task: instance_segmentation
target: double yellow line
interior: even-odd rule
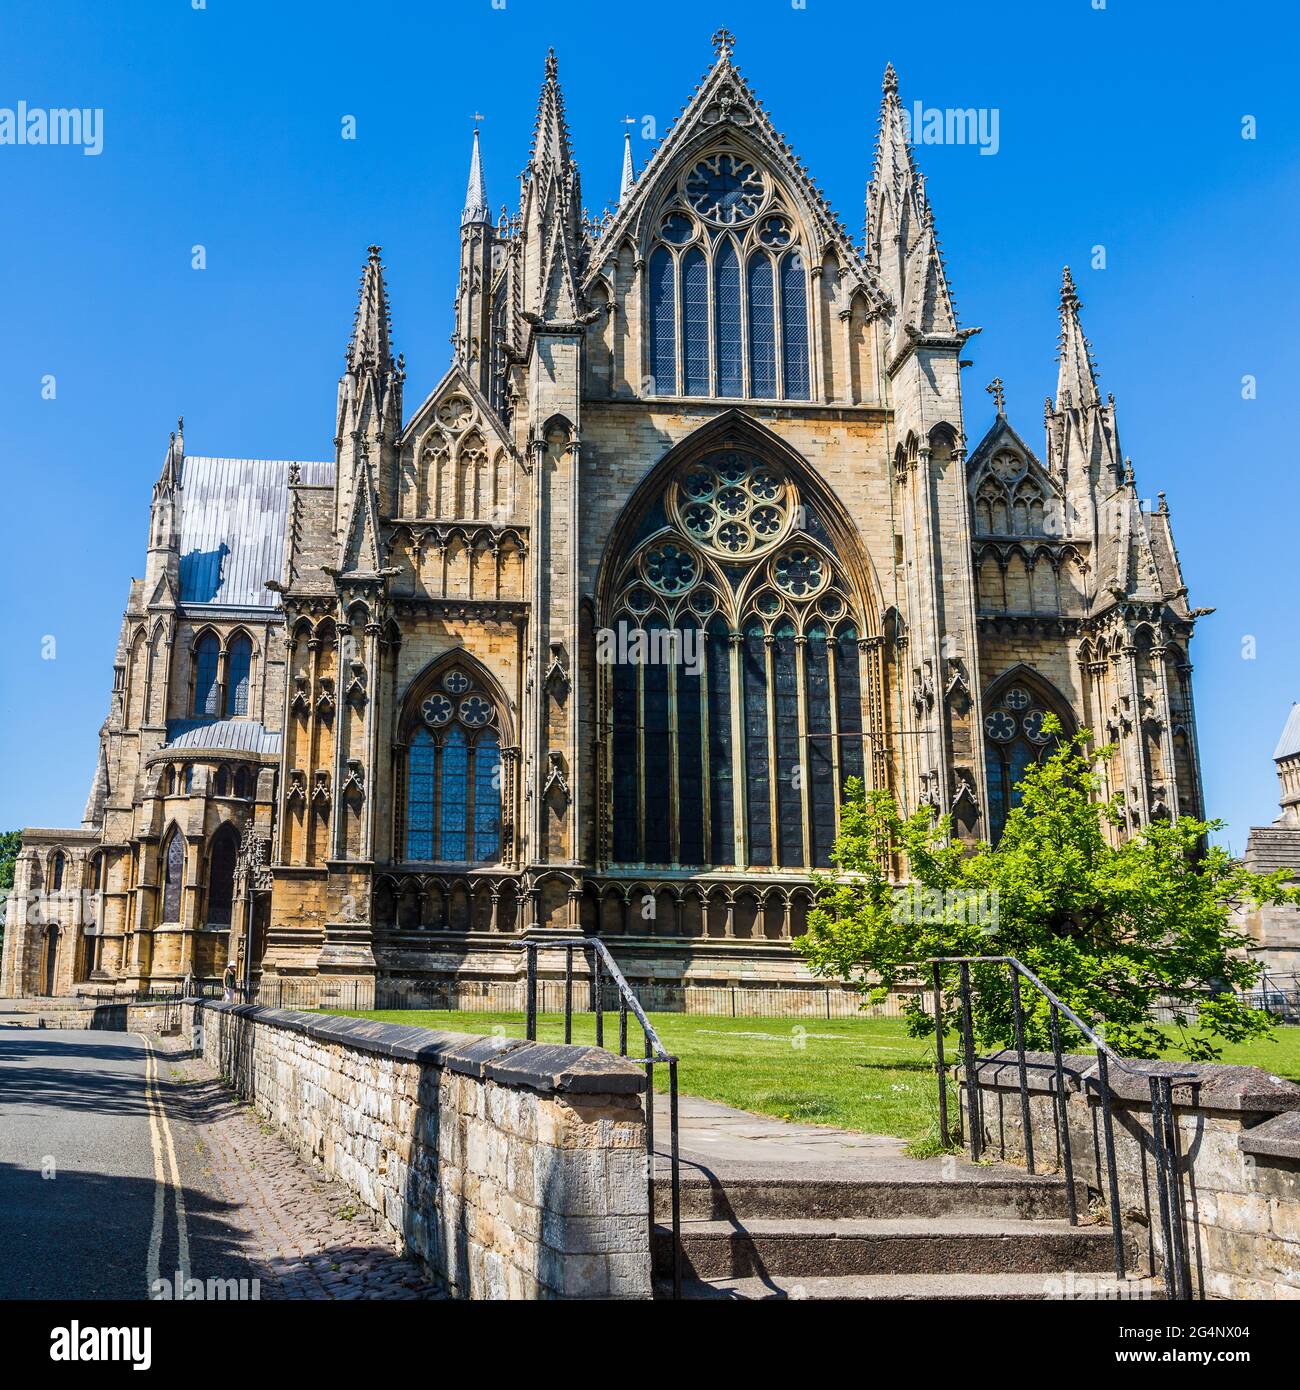
[[[140,1035],[145,1050],[144,1096],[149,1119],[155,1178],[155,1200],[146,1274],[148,1297],[153,1298],[160,1278],[160,1262],[168,1186],[173,1190],[178,1244],[178,1271],[183,1287],[174,1291],[173,1297],[184,1298],[184,1285],[190,1278],[189,1240],[186,1209],[172,1135],[158,1082],[157,1055],[146,1035]]]

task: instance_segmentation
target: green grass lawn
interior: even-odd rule
[[[932,1044],[908,1037],[903,1020],[874,1018],[831,1020],[721,1017],[667,1013],[649,1016],[666,1049],[679,1057],[679,1085],[683,1092],[775,1117],[915,1140],[937,1128],[937,1098]],[[524,1036],[524,1016],[519,1013],[485,1013],[406,1010],[351,1013],[347,1015],[459,1032]],[[1225,1048],[1225,1062],[1251,1064],[1300,1082],[1300,1027],[1278,1028],[1272,1042]],[[541,1015],[538,1031],[540,1041],[563,1042],[563,1015]],[[574,1015],[574,1042],[594,1042],[594,1016]],[[617,1015],[605,1016],[605,1046],[617,1048]],[[629,1051],[642,1051],[640,1030],[630,1022]],[[954,1037],[946,1044],[950,1058],[956,1051]],[[655,1077],[661,1090],[667,1076]]]

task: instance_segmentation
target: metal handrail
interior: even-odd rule
[[[647,1076],[646,1113],[647,1173],[651,1256],[653,1276],[655,1229],[654,1067],[659,1064],[667,1066],[669,1083],[671,1228],[672,1242],[672,1298],[681,1299],[682,1263],[678,1085],[678,1057],[668,1052],[606,945],[598,937],[560,936],[524,940],[519,944],[526,953],[526,1036],[529,1041],[537,1041],[538,954],[544,950],[561,949],[565,950],[565,1043],[572,1043],[574,950],[591,951],[590,1002],[595,1018],[595,1045],[604,1047],[604,1019],[603,994],[604,976],[608,974],[619,994],[619,1055],[645,1067]],[[628,1014],[634,1018],[644,1035],[645,1055],[637,1058],[628,1054]]]
[[[1127,1277],[1115,1149],[1110,1065],[1148,1082],[1151,1100],[1152,1132],[1166,1289],[1169,1298],[1190,1299],[1192,1295],[1185,1237],[1185,1212],[1178,1166],[1178,1138],[1173,1116],[1172,1087],[1197,1082],[1196,1072],[1149,1073],[1120,1057],[1098,1034],[1017,958],[1006,956],[929,957],[933,992],[940,1121],[944,1142],[948,1142],[946,1072],[943,1044],[944,1024],[941,965],[957,965],[959,970],[960,1013],[971,1157],[978,1162],[983,1148],[983,1126],[979,1063],[975,1050],[970,965],[1006,965],[1009,969],[1013,1028],[1027,1171],[1035,1172],[1024,1038],[1024,1018],[1019,983],[1022,976],[1048,1001],[1056,1098],[1053,1114],[1064,1171],[1070,1225],[1078,1225],[1071,1142],[1065,1095],[1060,1020],[1063,1014],[1096,1050],[1096,1078],[1082,1077],[1083,1085],[1096,1088],[1101,1110],[1109,1205],[1117,1279]]]

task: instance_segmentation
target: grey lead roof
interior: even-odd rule
[[[260,722],[247,719],[236,719],[216,721],[197,719],[177,719],[167,721],[167,742],[164,746],[170,750],[204,750],[243,751],[278,755],[281,747],[281,734],[277,731],[268,731]]]
[[[1295,703],[1292,707],[1281,737],[1273,756],[1275,760],[1293,756],[1300,753],[1300,703]]]
[[[291,462],[284,460],[256,460],[185,456],[181,476],[180,579],[182,603],[271,608],[279,601],[265,586],[266,581],[282,578]],[[320,486],[333,483],[333,462],[302,462],[297,465],[301,483]]]

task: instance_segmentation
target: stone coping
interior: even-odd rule
[[[1243,1133],[1238,1140],[1239,1147],[1245,1153],[1265,1157],[1300,1160],[1300,1110],[1292,1110]]]
[[[644,1067],[597,1047],[529,1042],[520,1039],[447,1032],[406,1025],[212,1000],[185,1000],[188,1004],[304,1035],[322,1042],[343,1045],[368,1053],[442,1068],[460,1074],[557,1095],[639,1094],[647,1088]]]
[[[1121,1101],[1150,1105],[1149,1076],[1154,1075],[1191,1075],[1195,1080],[1173,1087],[1174,1107],[1211,1111],[1278,1114],[1300,1110],[1300,1085],[1253,1066],[1125,1058],[1123,1068],[1112,1059],[1108,1071],[1111,1093]],[[979,1086],[1000,1090],[1019,1090],[1017,1053],[1012,1049],[1005,1049],[979,1062],[976,1069]],[[1055,1092],[1054,1060],[1051,1053],[1026,1051],[1027,1089],[1040,1092]],[[1078,1090],[1098,1075],[1095,1055],[1068,1054],[1063,1057],[1066,1090]]]

